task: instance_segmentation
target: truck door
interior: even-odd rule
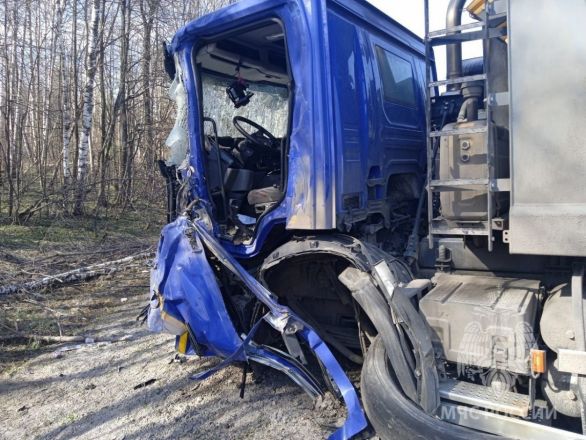
[[[377,96],[380,100],[379,111],[377,115],[379,122],[375,149],[383,159],[384,175],[409,174],[419,175],[424,169],[425,133],[424,86],[422,82],[420,66],[424,62],[409,51],[399,46],[375,38],[373,42],[375,82],[378,90]]]

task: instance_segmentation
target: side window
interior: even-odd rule
[[[410,107],[417,107],[412,66],[410,62],[392,53],[387,51],[378,45],[376,48],[379,67],[381,73],[385,100],[392,101]]]

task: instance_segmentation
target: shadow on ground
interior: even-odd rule
[[[238,398],[242,370],[232,366],[201,382],[190,381],[189,375],[215,365],[216,359],[190,359],[182,363],[175,360],[173,337],[152,334],[137,324],[135,318],[145,301],[145,284],[148,274],[141,268],[82,286],[60,290],[54,299],[43,305],[67,314],[78,314],[83,317],[69,327],[76,334],[90,334],[94,337],[126,337],[125,341],[103,344],[83,344],[56,355],[57,345],[32,348],[28,345],[16,347],[2,346],[0,384],[0,438],[13,439],[27,438],[44,439],[174,439],[178,438],[215,439],[310,439],[325,438],[345,414],[335,405],[322,407],[318,412],[309,397],[279,373],[267,369],[254,380],[249,374],[244,399]],[[153,383],[138,389],[134,387],[153,379]]]

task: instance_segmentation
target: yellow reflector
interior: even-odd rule
[[[545,373],[545,350],[531,350],[531,365],[533,373]]]
[[[472,0],[466,8],[468,12],[472,15],[472,17],[480,21],[483,19],[479,16],[484,12],[484,0]],[[505,19],[505,21],[497,27],[500,28],[507,27],[507,23]],[[499,38],[508,44],[508,36],[504,36]],[[493,3],[494,0],[489,0],[489,3]]]
[[[476,16],[477,16],[484,11],[484,0],[473,0],[467,7],[466,9],[472,14]]]
[[[187,349],[188,336],[188,332],[184,332],[179,338],[178,346],[177,347],[177,351],[182,354],[185,354]]]

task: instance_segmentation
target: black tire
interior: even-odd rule
[[[428,415],[403,395],[396,383],[388,362],[386,349],[381,338],[377,337],[367,352],[361,375],[361,386],[362,400],[368,417],[378,436],[385,440],[411,439],[432,440],[468,440],[473,439],[494,440],[498,437],[448,423]]]

